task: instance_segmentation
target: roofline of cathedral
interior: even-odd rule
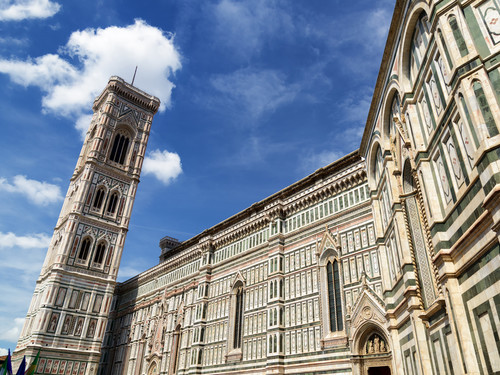
[[[95,111],[99,105],[100,102],[105,98],[105,94],[110,91],[118,94],[129,100],[133,103],[151,111],[154,115],[157,112],[160,106],[160,99],[154,96],[150,95],[136,87],[126,82],[125,80],[118,76],[111,76],[106,87],[98,97],[94,100],[93,109]]]
[[[215,234],[219,234],[223,231],[246,219],[251,218],[255,213],[269,211],[269,205],[273,203],[279,203],[310,186],[314,186],[317,182],[322,181],[324,177],[331,176],[335,171],[339,172],[348,167],[364,161],[360,155],[358,149],[323,167],[318,169],[311,174],[264,199],[253,204],[249,207],[194,236],[182,242],[174,248],[167,251],[163,260],[158,264],[125,281],[117,284],[122,288],[128,289],[126,285],[132,282],[148,278],[153,273],[162,269],[172,261],[177,263],[178,259],[182,262],[183,255],[179,258],[173,259],[176,255],[180,255],[185,250],[198,246],[200,251],[202,246],[212,242],[211,236]],[[265,220],[269,216],[265,216],[261,219]],[[159,241],[161,242],[165,236]],[[244,225],[245,227],[250,225]]]
[[[300,180],[258,202],[254,203],[249,207],[198,234],[191,238],[183,242],[177,247],[173,249],[172,255],[181,251],[199,242],[204,237],[208,237],[230,227],[243,219],[251,217],[255,213],[265,210],[266,206],[279,200],[283,200],[302,190],[307,186],[314,185],[314,183],[326,176],[331,175],[333,171],[344,168],[357,162],[363,161],[359,154],[359,150],[355,150],[328,165],[317,170],[311,174]]]
[[[386,87],[385,82],[387,75],[392,73],[383,67],[388,67],[394,50],[397,46],[395,40],[398,36],[397,30],[403,20],[401,16],[403,9],[403,0],[397,0],[395,6],[389,30],[383,55],[371,102],[359,150],[361,155],[366,155],[369,142],[372,135],[372,128],[375,124],[379,102],[379,98],[382,97],[383,91]]]

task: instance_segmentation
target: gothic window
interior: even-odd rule
[[[99,211],[102,205],[105,193],[105,189],[101,187],[101,188],[98,189],[95,195],[94,200],[92,207],[92,208]]]
[[[129,143],[129,139],[126,135],[122,134],[116,134],[112,148],[110,156],[110,160],[120,164],[124,164],[125,159],[128,149]]]
[[[442,48],[446,57],[447,62],[448,64],[448,66],[451,70],[453,68],[453,64],[445,41],[441,30],[439,28],[437,31],[438,36],[442,46]]]
[[[243,285],[240,284],[236,289],[234,294],[235,302],[234,324],[233,337],[233,349],[241,349],[242,328],[243,322],[243,302],[244,296]]]
[[[107,214],[112,215],[115,213],[117,205],[118,199],[118,194],[119,193],[116,192],[112,193],[110,198],[108,202],[107,210]]]
[[[377,185],[379,182],[379,180],[382,174],[383,168],[383,159],[382,152],[380,147],[377,147],[376,156],[374,166],[374,173]]]
[[[390,124],[391,124],[389,132],[390,135],[396,134],[396,130],[397,126],[395,122],[396,119],[396,121],[400,121],[401,117],[400,106],[399,96],[397,95],[398,94],[394,95],[391,107],[390,120]]]
[[[456,16],[452,15],[448,18],[448,22],[452,30],[455,41],[460,53],[461,57],[465,57],[468,53],[468,49],[457,21]]]
[[[479,142],[477,138],[477,135],[473,126],[473,124],[467,104],[462,94],[459,94],[459,100],[462,108],[464,112],[466,121],[469,129],[472,134],[472,135],[474,142],[474,151],[478,146],[479,148]]]
[[[178,325],[175,330],[173,336],[171,350],[171,356],[170,367],[168,373],[170,374],[174,374],[176,373],[179,366],[180,349],[181,339],[181,329],[180,325]]]
[[[82,242],[80,248],[80,250],[78,254],[78,258],[82,260],[86,260],[88,256],[90,248],[91,242],[90,238],[85,238]]]
[[[481,84],[479,81],[474,81],[473,86],[474,93],[479,107],[484,121],[486,125],[488,132],[489,136],[491,137],[499,134],[499,132],[485,94]]]
[[[413,36],[410,48],[409,71],[412,82],[414,81],[417,75],[423,60],[428,43],[428,37],[427,16],[423,12],[417,22]]]
[[[102,264],[104,256],[106,248],[106,246],[104,242],[100,242],[97,246],[97,248],[94,257],[94,263]]]
[[[339,268],[337,260],[332,261],[334,262],[328,261],[326,265],[327,272],[328,292],[328,304],[329,308],[330,328],[330,332],[343,331],[343,320],[342,313],[341,296],[339,274]]]

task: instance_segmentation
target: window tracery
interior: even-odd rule
[[[105,193],[105,189],[103,187],[99,187],[95,195],[92,207],[95,210],[100,210],[102,206],[104,198]]]
[[[101,264],[103,261],[104,256],[106,248],[106,246],[104,242],[100,242],[97,246],[96,251],[94,257],[94,263]]]
[[[107,213],[108,215],[112,215],[115,213],[117,205],[118,199],[118,194],[117,192],[113,192],[110,197],[109,202],[108,200]]]
[[[110,160],[123,165],[125,161],[125,159],[128,149],[130,140],[126,134],[118,133],[115,137],[111,151],[110,156]]]
[[[78,255],[78,259],[85,261],[87,258],[89,253],[91,242],[90,238],[87,237],[82,241]]]

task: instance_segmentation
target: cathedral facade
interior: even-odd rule
[[[500,373],[500,60],[500,1],[419,1],[397,0],[366,125],[359,149],[182,243],[168,236],[160,240],[160,264],[118,285],[116,276],[152,119],[159,105],[158,100],[114,77],[94,105],[94,114],[15,353],[32,357],[42,349],[37,373],[82,375],[225,374],[486,374]]]

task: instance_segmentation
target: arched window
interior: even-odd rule
[[[181,329],[180,325],[178,325],[174,332],[173,337],[171,349],[171,356],[170,367],[168,373],[171,374],[175,374],[177,371],[179,363],[180,352],[181,334]]]
[[[382,152],[380,147],[377,147],[376,155],[375,159],[374,168],[374,173],[376,181],[376,185],[378,183],[383,171],[383,157]]]
[[[106,247],[105,243],[102,242],[98,244],[94,257],[94,263],[102,264],[104,256],[106,248]]]
[[[444,53],[445,54],[449,69],[451,70],[453,68],[453,64],[445,41],[442,33],[441,29],[438,29],[437,32],[438,36],[442,46]]]
[[[401,112],[399,96],[395,94],[392,102],[390,116],[390,124],[389,135],[392,135],[397,133],[396,129],[397,125],[396,125],[395,121],[400,121],[401,119]]]
[[[414,81],[417,75],[423,60],[428,43],[428,36],[427,17],[425,13],[422,13],[419,18],[416,24],[414,33],[412,39],[410,48],[409,71],[412,82]]]
[[[80,250],[78,254],[78,258],[82,260],[86,260],[88,256],[90,248],[91,242],[90,238],[85,238],[82,242],[80,248]]]
[[[243,286],[241,285],[236,288],[235,299],[235,311],[234,320],[233,343],[233,349],[240,349],[241,347],[242,330],[243,316],[243,299],[244,295]]]
[[[94,199],[93,206],[92,204],[93,209],[98,210],[100,210],[101,207],[103,202],[105,192],[104,188],[99,188],[96,193]]]
[[[342,307],[340,286],[339,273],[339,269],[337,260],[334,260],[333,263],[329,260],[326,265],[327,271],[328,293],[329,312],[330,324],[330,332],[343,331],[343,324]]]
[[[116,162],[120,164],[124,164],[125,158],[128,150],[129,142],[129,138],[122,134],[117,134],[115,137],[110,156],[110,160]]]
[[[111,196],[108,203],[107,210],[107,214],[109,214],[111,215],[115,213],[117,205],[118,199],[118,194],[117,192],[113,192]]]
[[[484,121],[485,123],[490,137],[497,135],[499,132],[489,105],[483,89],[481,83],[478,81],[474,81],[473,86],[474,93],[479,107]]]
[[[457,21],[456,16],[452,15],[448,18],[448,22],[452,30],[454,38],[460,53],[461,57],[465,57],[468,53],[468,49]]]
[[[463,110],[465,114],[465,118],[469,129],[472,135],[472,139],[474,140],[474,150],[478,148],[479,146],[479,141],[476,134],[470,114],[467,104],[462,94],[459,94],[459,100]]]

